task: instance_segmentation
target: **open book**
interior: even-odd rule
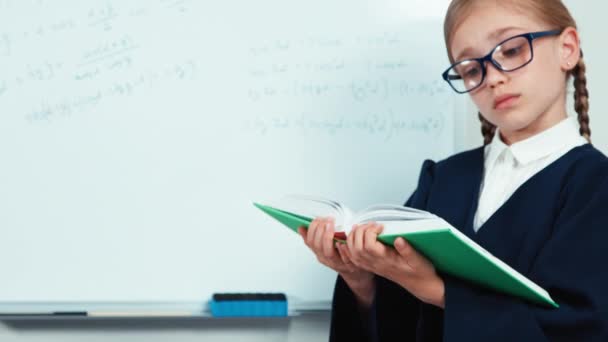
[[[440,217],[425,211],[396,205],[375,205],[355,213],[342,204],[331,200],[308,196],[288,196],[281,200],[266,204],[254,203],[255,206],[294,231],[301,227],[307,227],[316,216],[334,217],[336,230],[334,238],[338,240],[344,240],[353,225],[369,222],[378,222],[384,226],[383,232],[378,236],[378,240],[391,246],[397,237],[403,237],[418,251],[430,260],[439,271],[494,290],[518,297],[534,303],[557,308],[558,304],[551,298],[548,292],[494,256]]]

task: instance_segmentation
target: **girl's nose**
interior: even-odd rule
[[[505,72],[499,69],[493,64],[489,62],[486,62],[486,82],[491,88],[495,88],[500,85],[504,84],[508,79],[508,77]]]

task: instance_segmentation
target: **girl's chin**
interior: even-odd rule
[[[491,121],[502,131],[509,132],[514,132],[526,130],[534,121],[534,118],[530,118],[523,115],[519,115],[515,112],[512,112],[506,115],[498,115],[493,118],[496,119]]]

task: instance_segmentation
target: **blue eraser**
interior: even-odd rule
[[[286,317],[288,312],[288,306],[285,294],[275,293],[219,293],[213,295],[212,299],[209,303],[212,316],[217,317]]]

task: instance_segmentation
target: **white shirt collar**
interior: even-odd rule
[[[524,165],[547,156],[558,151],[568,145],[581,145],[587,142],[579,133],[579,125],[575,117],[568,117],[557,124],[533,136],[509,146],[504,143],[500,137],[498,128],[487,152],[486,162],[490,165],[495,164],[497,158],[502,154],[505,149],[509,149],[515,159],[520,165]]]

